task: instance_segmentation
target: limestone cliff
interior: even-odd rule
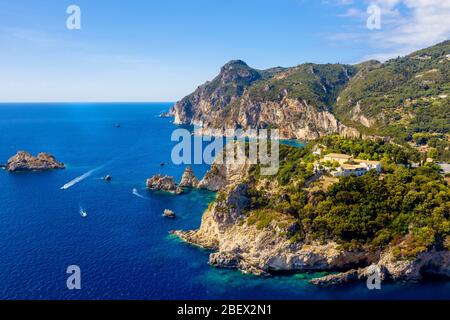
[[[192,124],[207,128],[221,129],[226,128],[279,128],[281,138],[314,139],[324,135],[337,133],[346,136],[358,136],[359,132],[340,123],[330,111],[336,95],[347,82],[355,71],[352,66],[340,65],[321,65],[307,64],[292,68],[280,68],[261,71],[250,68],[243,61],[231,61],[222,68],[220,73],[213,81],[205,83],[194,92],[177,103],[171,110],[177,124]]]

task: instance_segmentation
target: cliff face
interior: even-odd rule
[[[65,167],[63,163],[57,161],[54,156],[47,153],[38,153],[37,157],[33,157],[29,152],[19,151],[16,155],[10,158],[5,166],[6,170],[10,172],[23,171],[36,171],[58,169],[62,169]]]
[[[194,92],[177,103],[171,111],[177,124],[192,124],[207,128],[221,129],[226,128],[279,128],[281,138],[314,139],[324,135],[337,133],[346,136],[359,136],[357,131],[340,123],[330,111],[330,107],[334,102],[334,98],[345,84],[349,81],[350,77],[355,71],[353,67],[344,65],[317,65],[309,64],[287,69],[274,69],[261,71],[250,68],[243,61],[231,61],[222,68],[220,73],[213,81],[205,83]]]
[[[283,214],[271,209],[265,209],[264,215],[272,218],[262,223],[253,221],[254,215],[258,215],[259,211],[253,211],[249,206],[248,190],[253,183],[249,175],[249,166],[232,167],[216,162],[199,185],[219,192],[216,199],[203,214],[200,229],[188,231],[174,231],[175,234],[188,243],[213,250],[209,257],[209,263],[213,266],[225,268],[237,268],[243,272],[258,275],[267,275],[281,271],[344,271],[344,273],[313,280],[312,283],[319,285],[337,284],[371,277],[376,269],[381,279],[400,280],[417,280],[427,273],[450,277],[450,251],[433,249],[423,251],[413,258],[402,258],[394,253],[396,247],[389,247],[382,249],[365,248],[355,249],[346,249],[332,240],[324,242],[313,240],[307,235],[303,240],[293,240],[291,236],[299,230],[298,223],[293,216]],[[263,181],[258,181],[258,188],[266,188],[269,194],[279,188],[276,183],[269,186]],[[402,247],[401,243],[396,246]]]
[[[200,86],[194,92],[177,103],[171,111],[175,118],[174,122],[177,124],[196,124],[201,123],[206,120],[212,121],[221,114],[226,107],[241,97],[247,87],[256,81],[262,78],[261,74],[258,71],[248,67],[243,61],[238,60],[231,61],[222,67],[220,73],[215,79]],[[201,116],[203,112],[211,112],[209,117]]]

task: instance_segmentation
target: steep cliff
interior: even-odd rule
[[[252,69],[241,60],[228,62],[215,79],[202,85],[194,92],[177,103],[171,111],[175,118],[174,122],[178,124],[193,124],[208,128],[280,128],[281,138],[314,139],[323,135],[337,133],[347,136],[357,136],[359,132],[340,123],[330,111],[337,95],[357,70],[354,66],[335,64],[324,65],[306,64],[291,68],[276,68],[263,71]]]

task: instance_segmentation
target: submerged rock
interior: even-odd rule
[[[199,180],[196,178],[195,174],[191,168],[190,166],[187,166],[184,172],[180,183],[179,186],[182,187],[197,188],[199,184]]]
[[[16,155],[10,158],[5,166],[5,169],[10,172],[25,171],[37,171],[57,169],[64,169],[65,165],[62,163],[57,161],[53,155],[46,153],[39,153],[36,158],[29,153],[24,151],[19,151]]]

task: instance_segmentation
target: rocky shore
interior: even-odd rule
[[[53,155],[46,153],[40,153],[35,157],[29,153],[24,151],[18,151],[17,154],[10,158],[4,166],[5,169],[10,172],[29,171],[40,171],[58,169],[64,169],[65,165],[62,163],[57,161]]]

